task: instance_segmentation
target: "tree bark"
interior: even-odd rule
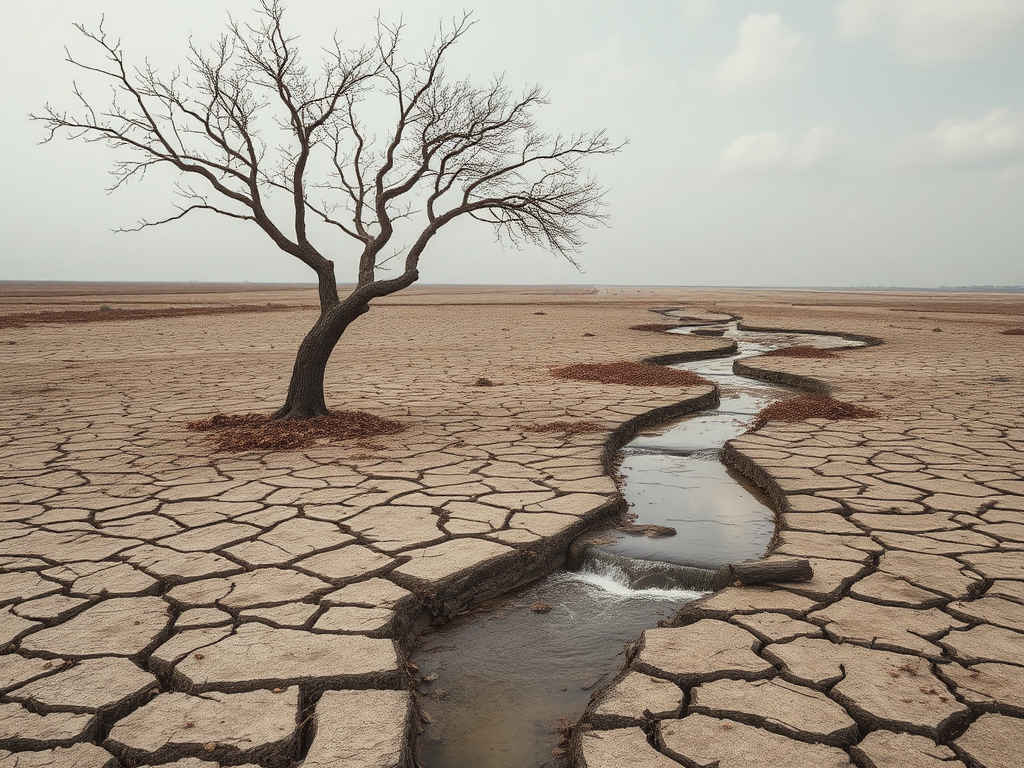
[[[745,585],[751,585],[778,582],[805,581],[813,578],[813,572],[809,560],[802,558],[782,560],[778,559],[757,561],[727,565],[722,568],[721,579],[724,583],[737,583]]]
[[[346,300],[324,309],[317,321],[304,338],[297,352],[285,403],[272,417],[276,419],[307,419],[328,414],[324,393],[324,382],[327,363],[343,333],[355,318],[368,311],[369,307],[365,302],[355,303]]]

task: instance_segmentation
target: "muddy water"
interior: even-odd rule
[[[420,740],[420,759],[426,768],[524,768],[544,765],[553,760],[552,750],[559,742],[557,727],[581,714],[594,690],[604,685],[622,664],[622,650],[641,630],[674,613],[681,604],[698,596],[698,592],[679,590],[648,590],[638,593],[602,575],[560,572],[523,591],[490,604],[482,612],[459,619],[427,637],[414,657],[422,675],[438,679],[420,685],[420,706],[434,722],[426,724]],[[534,613],[530,607],[542,603],[551,607],[548,613]]]
[[[760,408],[791,393],[783,388],[734,376],[732,360],[795,344],[834,347],[854,344],[834,337],[740,332],[731,323],[712,330],[737,341],[740,353],[729,358],[672,366],[695,371],[719,384],[722,405],[717,409],[698,413],[640,436],[622,450],[620,488],[638,522],[676,527],[678,535],[656,539],[610,531],[605,544],[591,549],[579,573],[559,572],[524,590],[492,602],[424,637],[412,658],[424,679],[419,688],[427,721],[419,742],[419,758],[425,768],[537,768],[558,765],[559,726],[579,718],[593,692],[606,684],[622,666],[624,645],[710,588],[712,574],[720,565],[762,557],[774,531],[773,513],[758,490],[720,463],[718,454],[725,441],[742,433]]]

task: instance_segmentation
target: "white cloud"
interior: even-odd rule
[[[789,164],[792,160],[792,151],[786,136],[775,132],[745,134],[732,142],[720,157],[721,164],[728,172],[760,172],[777,170]]]
[[[820,124],[811,128],[801,140],[796,150],[796,166],[803,168],[817,167],[837,160],[849,142],[836,131],[832,126],[825,124]]]
[[[900,53],[916,65],[974,57],[986,52],[1024,27],[1024,0],[843,0],[833,8],[841,36],[856,38],[879,32]]]
[[[746,175],[811,172],[832,164],[839,159],[848,143],[834,128],[826,124],[813,126],[793,147],[786,135],[775,132],[751,133],[740,137],[731,143],[718,159],[722,169],[731,174]]]
[[[1019,184],[1024,182],[1024,163],[1012,166],[1004,171],[999,177],[999,181],[1005,184]]]
[[[598,46],[585,50],[571,62],[571,77],[574,84],[591,83],[603,91],[616,90],[625,87],[635,87],[636,82],[646,77],[649,71],[648,65],[641,61],[626,61],[621,40],[617,37],[606,40]]]
[[[679,19],[684,23],[701,23],[711,21],[714,16],[714,4],[715,0],[689,0],[678,9]]]
[[[992,110],[979,120],[968,120],[958,117],[945,118],[931,131],[924,135],[905,137],[896,147],[896,159],[899,164],[913,166],[936,166],[969,168],[1008,167],[1024,162],[1024,112],[1000,108]]]
[[[777,12],[765,15],[751,14],[737,28],[737,49],[725,58],[711,79],[713,84],[727,90],[738,90],[766,84],[791,75],[798,71],[806,55],[807,45],[800,34],[784,24]]]

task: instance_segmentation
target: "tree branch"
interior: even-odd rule
[[[151,222],[143,219],[138,226],[129,228],[117,228],[111,231],[118,233],[136,232],[144,229],[161,225],[175,221],[183,218],[188,214],[197,210],[208,210],[221,215],[236,219],[250,221],[255,221],[254,217],[250,215],[243,215],[224,210],[212,205],[204,204],[194,204],[184,208],[179,208],[179,213],[175,215],[159,220]]]
[[[333,262],[313,244],[314,236],[333,232],[358,242],[356,287],[345,303],[350,308],[410,285],[418,278],[419,260],[438,231],[460,216],[489,224],[502,242],[542,245],[576,265],[573,255],[583,247],[583,230],[605,223],[604,190],[586,172],[586,160],[622,150],[602,132],[547,136],[536,126],[535,114],[548,100],[537,85],[514,95],[499,76],[483,86],[446,77],[445,66],[450,52],[474,24],[469,12],[440,28],[432,45],[417,59],[401,57],[403,22],[390,25],[379,18],[373,45],[345,51],[336,37],[316,75],[301,60],[297,39],[286,34],[282,0],[260,0],[255,23],[242,25],[229,17],[228,29],[208,48],[189,43],[186,69],[161,76],[147,61],[135,69],[127,66],[120,42],[107,37],[102,19],[95,31],[78,24],[78,30],[100,55],[98,61],[80,60],[67,51],[67,61],[82,73],[112,85],[112,97],[98,102],[75,84],[76,112],[68,113],[49,106],[32,118],[44,124],[44,143],[59,134],[74,140],[104,143],[116,151],[111,192],[145,176],[155,166],[169,167],[198,185],[178,188],[187,204],[175,205],[176,213],[117,231],[135,231],[176,221],[198,210],[256,223],[279,248],[317,272],[322,312],[339,305]],[[364,107],[378,117],[382,99],[390,102],[393,120],[376,135],[363,122]],[[377,279],[376,271],[404,253],[403,273],[387,280]],[[408,249],[389,246],[397,227],[414,232]],[[322,201],[310,201],[314,189]]]

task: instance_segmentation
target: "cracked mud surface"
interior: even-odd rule
[[[368,411],[404,423],[404,432],[289,451],[217,453],[185,424],[215,412],[271,411],[281,397],[295,346],[313,318],[307,309],[3,328],[0,361],[4,407],[0,460],[0,766],[225,765],[387,766],[410,763],[413,717],[404,652],[422,626],[558,568],[570,539],[620,506],[615,485],[604,469],[608,433],[631,417],[713,392],[710,387],[623,387],[555,379],[548,368],[568,362],[633,360],[640,354],[709,349],[720,342],[653,336],[640,346],[628,326],[650,317],[645,302],[610,301],[578,291],[541,290],[535,294],[438,295],[421,291],[375,309],[351,330],[328,372],[331,405]],[[311,291],[279,290],[169,297],[137,294],[56,297],[70,309],[96,304],[232,306],[265,300],[302,306],[314,297]],[[51,307],[55,299],[12,292],[4,308],[14,312]],[[574,434],[529,429],[539,424],[587,421],[592,427]]]
[[[632,387],[553,379],[548,368],[578,362],[610,362],[716,348],[722,340],[628,331],[652,318],[649,307],[714,302],[754,324],[871,333],[887,344],[827,360],[772,358],[749,364],[827,381],[836,397],[880,410],[880,419],[771,425],[733,444],[734,463],[765,485],[782,510],[778,552],[812,557],[818,578],[796,586],[726,590],[684,612],[679,625],[650,631],[636,659],[643,667],[581,740],[580,765],[751,765],[743,755],[786,754],[783,764],[887,765],[895,753],[924,765],[1010,765],[1021,736],[1024,596],[1024,424],[1020,340],[998,332],[1018,321],[1021,308],[959,297],[971,314],[896,314],[886,308],[892,294],[849,307],[791,307],[794,294],[694,291],[603,292],[421,289],[383,303],[352,327],[328,371],[328,402],[404,422],[401,434],[284,452],[217,454],[184,423],[218,412],[270,411],[279,404],[296,343],[313,319],[306,310],[8,328],[0,331],[0,648],[0,768],[32,766],[407,766],[414,719],[403,652],[419,628],[556,568],[570,539],[616,507],[617,495],[602,455],[609,432],[633,417],[707,394],[708,388]],[[203,304],[307,303],[313,292],[285,289],[202,295]],[[525,427],[559,421],[597,422],[605,432],[539,433]],[[37,311],[55,302],[21,292],[8,295],[4,311]],[[57,297],[65,307],[114,302],[111,293]],[[117,299],[148,307],[158,300],[149,294]]]
[[[879,411],[880,417],[844,421],[776,422],[728,443],[725,460],[762,486],[776,504],[778,531],[768,555],[809,557],[816,575],[812,581],[765,587],[731,587],[684,607],[668,626],[646,631],[633,648],[619,681],[596,695],[574,736],[574,766],[714,766],[733,768],[764,765],[953,768],[1019,767],[1024,720],[1020,691],[1024,676],[1024,348],[1002,343],[999,332],[1024,310],[1024,301],[984,306],[957,302],[959,313],[898,316],[840,299],[814,298],[807,307],[726,303],[747,325],[854,332],[884,338],[884,345],[839,353],[839,359],[817,360],[770,356],[744,360],[744,370],[770,381],[817,381],[836,398]],[[625,702],[622,691],[638,674],[673,685],[681,705],[667,712],[664,688],[632,686]],[[949,336],[940,340],[927,331],[938,317]],[[633,723],[606,717],[607,710],[633,713]],[[618,745],[632,743],[628,764],[615,756]]]

